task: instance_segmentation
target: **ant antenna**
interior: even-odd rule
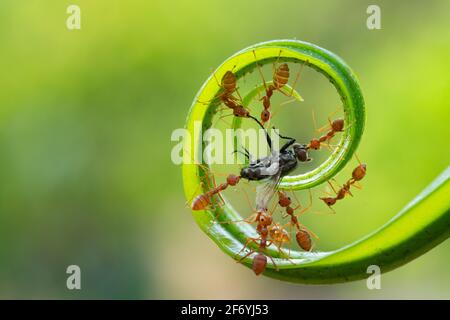
[[[267,131],[258,119],[250,115],[248,117],[252,119],[257,122],[259,126],[263,129],[266,137],[267,143],[269,147],[270,151],[272,151],[272,141]]]
[[[232,154],[239,153],[245,156],[247,160],[251,161],[250,160],[250,156],[248,152],[246,149],[247,152],[244,152],[240,150],[234,150],[232,153]]]
[[[267,86],[266,82],[264,78],[264,76],[261,70],[261,68],[258,62],[256,55],[255,50],[253,50],[253,53],[257,67],[261,77],[263,80],[265,90],[267,91]]]
[[[279,133],[275,126],[272,127],[272,128],[274,131],[280,138],[288,140],[294,140],[292,139],[296,140],[294,138],[290,137],[284,136],[280,134]]]

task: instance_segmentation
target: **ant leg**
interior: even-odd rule
[[[320,133],[326,130],[331,128],[331,123],[323,126],[324,127],[317,128],[317,124],[316,117],[314,109],[312,109],[312,117],[314,126],[314,130],[318,133]]]
[[[305,60],[301,65],[297,74],[294,82],[292,86],[290,94],[288,95],[285,94],[286,96],[291,97],[293,96],[293,92],[298,81],[300,77],[302,71],[304,67],[307,62],[307,60]]]
[[[196,190],[193,194],[191,198],[185,202],[185,207],[187,207],[191,208],[192,201],[193,201],[196,195],[201,188],[204,183],[202,182],[200,182]]]
[[[211,230],[211,229],[216,223],[221,214],[220,212],[218,213],[214,216],[214,218],[209,226],[208,230],[208,234]],[[212,209],[210,210],[214,210],[216,209],[215,207]]]
[[[272,63],[272,78],[275,78],[276,70],[276,66],[278,66],[280,55],[281,57],[282,50],[280,50],[276,60]]]
[[[296,201],[298,205],[299,208],[301,205],[299,200],[296,195],[296,194],[291,186],[291,193]],[[309,191],[311,192],[310,189]]]
[[[353,194],[351,192],[349,186],[347,190],[345,190],[346,195],[347,194],[348,194],[353,197]],[[341,189],[345,187],[348,182],[342,186]],[[337,183],[335,179],[334,178],[330,179]],[[336,196],[337,194],[335,190]]]
[[[332,206],[331,205],[327,205],[327,206],[331,212],[332,214],[336,214],[336,212]],[[320,212],[316,212],[316,214],[320,214]]]
[[[242,97],[239,92],[238,89],[238,87],[236,87],[235,91],[237,94],[240,100],[241,103],[243,101]]]
[[[260,66],[257,59],[256,54],[254,49],[253,52],[253,53],[255,60],[257,66],[262,79],[263,79],[264,86],[266,91],[268,90],[267,85],[263,74]]]
[[[197,102],[205,105],[210,103],[214,101],[215,100],[220,100],[222,96],[224,96],[225,93],[222,93],[209,100],[204,101],[198,100],[197,101]]]
[[[228,221],[218,222],[222,224],[239,223],[248,223],[250,224],[258,222],[256,220],[258,214],[257,213],[253,213],[252,215],[245,219],[240,220]]]
[[[362,163],[356,153],[355,154],[354,153],[355,157],[357,160],[360,166]]]
[[[332,146],[330,143],[325,143],[327,144],[321,143],[321,145],[325,145],[331,152],[333,151]]]
[[[277,207],[278,203],[279,202],[275,202],[273,207],[272,210],[269,211],[270,216],[272,216]]]
[[[357,188],[360,189],[364,188],[363,187],[359,182],[355,181],[352,185]]]
[[[320,238],[313,232],[305,226],[303,225],[301,225],[301,228],[305,231],[312,235],[312,236],[318,240],[320,240]]]
[[[272,109],[276,109],[275,110],[272,114],[271,119],[277,115],[283,108],[286,105],[294,102],[298,100],[295,99],[289,99],[289,100],[282,102]]]
[[[279,64],[279,60],[282,52],[282,50],[280,50],[278,55],[276,61],[273,62],[277,65]],[[275,64],[273,67],[273,68],[275,72]]]
[[[223,121],[227,126],[231,127],[232,125],[232,124],[224,120],[224,118],[228,117],[233,116],[233,114],[229,114],[227,115],[223,115],[219,117],[213,125],[215,127],[219,121]]]
[[[311,208],[313,203],[312,202],[312,193],[310,189],[309,190],[309,204],[298,213],[298,216],[302,215],[307,212]]]
[[[241,189],[243,192],[246,199],[246,201],[249,207],[250,211],[252,211],[253,213],[254,210],[251,204],[251,202],[248,194],[246,190],[242,188]]]
[[[281,241],[278,246],[277,244],[278,253],[279,251],[280,255],[284,256],[286,260],[287,260],[293,264],[295,264],[290,258],[290,248],[287,255],[285,251],[284,253],[282,246],[281,248],[282,244]],[[290,244],[292,243],[290,242],[289,242]]]
[[[292,223],[293,222],[289,223],[289,236],[291,240],[292,238]],[[290,241],[289,244],[289,256],[290,258],[292,243],[292,241]]]
[[[214,78],[216,82],[219,87],[223,87],[222,86],[218,79],[214,70],[212,70],[212,73]]]
[[[243,260],[252,254],[256,252],[257,251],[252,250],[240,259],[237,261],[235,262],[239,263],[242,263]]]
[[[332,128],[332,124],[331,117],[337,113],[339,111],[340,107],[337,108],[337,109],[328,115],[328,117],[329,127]]]
[[[258,245],[257,240],[260,240],[257,238],[248,238],[243,247],[237,254],[236,252],[235,258],[244,250],[248,247],[249,244],[253,242],[254,243],[257,245]],[[250,252],[239,260],[238,262],[240,262],[251,254],[255,252],[255,250],[251,249],[250,248]]]
[[[266,256],[268,256],[271,260],[273,264],[275,267],[276,271],[279,271],[279,269],[276,263],[275,262],[275,261],[272,256],[268,253],[266,247],[264,250],[266,254]]]
[[[332,189],[335,194],[337,195],[337,191],[336,190],[330,181],[329,179],[327,182]],[[333,181],[335,181],[334,179]]]

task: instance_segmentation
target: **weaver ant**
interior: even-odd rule
[[[366,173],[366,168],[367,168],[366,164],[360,162],[360,160],[356,157],[359,163],[359,164],[352,172],[352,177],[337,191],[329,181],[328,182],[331,187],[336,195],[335,197],[322,197],[320,198],[328,207],[334,211],[331,207],[339,200],[343,200],[346,194],[352,195],[350,189],[352,185],[357,187],[356,183],[360,181],[365,177]]]
[[[281,245],[285,242],[290,241],[289,236],[285,230],[278,224],[271,226],[273,221],[272,216],[264,210],[256,212],[255,221],[253,221],[258,223],[256,230],[259,234],[259,238],[248,238],[242,249],[237,254],[237,255],[245,249],[252,242],[259,247],[255,250],[251,249],[247,254],[239,259],[238,262],[242,262],[246,258],[257,251],[258,252],[253,258],[252,265],[252,269],[256,275],[259,275],[265,271],[267,263],[267,255],[270,258],[277,271],[279,270],[273,258],[268,254],[264,254],[263,252],[267,253],[267,249],[271,244],[276,244],[279,251],[281,252]]]
[[[327,141],[329,142],[335,135],[335,134],[339,132],[343,132],[344,128],[344,119],[340,118],[339,118],[332,121],[329,119],[330,130],[325,134],[317,138],[312,139],[307,146],[307,149],[319,150],[321,148],[321,144]]]
[[[306,251],[310,251],[312,247],[312,243],[310,234],[317,238],[317,236],[313,233],[308,230],[304,226],[300,224],[298,220],[298,216],[302,215],[310,209],[312,205],[312,195],[310,191],[310,202],[308,206],[303,209],[296,215],[294,215],[295,210],[299,209],[301,206],[300,204],[294,208],[291,207],[292,201],[290,197],[284,191],[278,190],[278,204],[283,208],[285,208],[286,213],[290,218],[289,224],[297,229],[296,234],[296,240],[298,244],[302,249]],[[299,203],[298,198],[297,201]]]
[[[249,111],[241,104],[237,101],[243,101],[239,94],[237,90],[237,79],[235,75],[232,71],[234,68],[233,69],[226,71],[222,78],[220,84],[214,73],[214,77],[219,87],[221,87],[223,91],[221,94],[216,97],[222,102],[229,108],[233,110],[233,115],[239,117],[250,117]],[[236,97],[232,94],[235,92],[238,94],[239,98]],[[203,103],[208,103],[206,102],[200,102]],[[209,100],[211,101],[215,99]]]
[[[270,120],[271,116],[270,108],[271,106],[271,98],[275,89],[287,96],[291,98],[295,85],[299,79],[300,73],[305,63],[303,63],[298,73],[290,94],[291,95],[285,94],[281,89],[289,82],[290,71],[287,63],[283,63],[276,67],[275,66],[275,61],[273,64],[273,79],[271,84],[267,85],[263,74],[260,66],[257,61],[255,50],[253,50],[253,54],[260,74],[263,81],[266,95],[261,98],[263,105],[264,109],[261,113],[261,122],[264,124]]]
[[[203,210],[208,207],[211,203],[212,196],[218,194],[223,191],[229,186],[236,186],[239,182],[241,178],[241,177],[233,174],[229,174],[226,179],[226,182],[221,184],[210,190],[202,194],[201,194],[194,198],[191,205],[191,209],[194,210]]]

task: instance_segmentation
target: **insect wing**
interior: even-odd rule
[[[262,181],[262,183],[257,186],[256,191],[256,207],[257,211],[266,211],[269,203],[276,191],[278,184],[281,179],[281,174],[279,173]]]

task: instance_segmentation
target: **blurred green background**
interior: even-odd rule
[[[294,285],[254,275],[225,255],[198,229],[185,206],[180,167],[171,164],[171,131],[183,126],[187,111],[198,89],[213,69],[235,52],[254,43],[273,39],[296,38],[320,45],[343,57],[359,76],[367,107],[367,127],[358,153],[369,165],[368,175],[358,196],[340,206],[339,214],[310,218],[311,227],[322,236],[321,247],[337,247],[354,241],[383,224],[428,184],[449,164],[450,38],[450,1],[178,1],[60,0],[30,1],[2,0],[0,4],[0,223],[0,298],[271,298],[278,299],[337,298],[450,298],[450,243],[445,243],[407,265],[383,276],[381,290],[367,290],[365,281],[329,286]],[[82,291],[66,290],[66,267],[71,264],[80,265],[82,272]],[[366,27],[366,9],[369,4],[379,4],[382,11],[382,30],[369,31]],[[68,31],[66,7],[77,3],[81,9],[81,30]]]

